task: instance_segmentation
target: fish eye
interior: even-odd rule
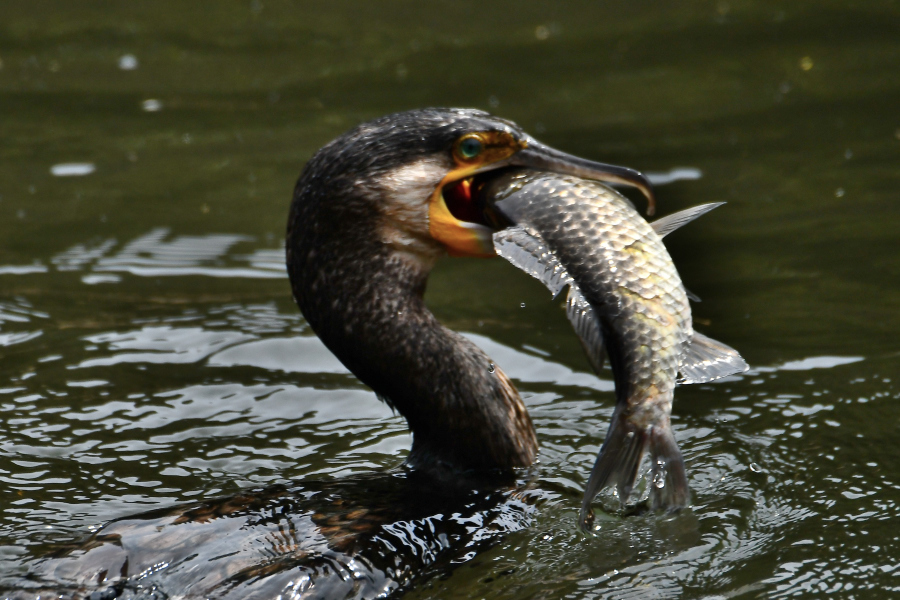
[[[482,141],[475,134],[465,136],[458,141],[456,150],[459,157],[464,160],[471,160],[481,154],[484,148]]]

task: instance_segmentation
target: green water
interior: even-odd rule
[[[594,378],[561,309],[537,283],[501,260],[443,260],[431,278],[427,303],[449,327],[474,334],[518,385],[537,425],[542,450],[536,487],[545,493],[533,523],[440,577],[422,578],[408,594],[413,598],[771,598],[794,597],[891,598],[900,593],[900,465],[894,447],[898,430],[900,299],[900,4],[888,1],[608,3],[220,2],[79,3],[50,1],[2,3],[0,23],[0,584],[15,586],[33,560],[53,545],[78,540],[109,519],[290,480],[338,478],[396,467],[410,446],[404,425],[316,343],[290,298],[281,248],[288,201],[301,166],[317,148],[361,120],[404,109],[432,105],[480,107],[514,120],[539,139],[571,153],[658,173],[682,166],[700,170],[702,177],[658,187],[660,214],[724,199],[726,206],[666,240],[687,287],[704,300],[693,308],[698,329],[739,349],[753,370],[718,384],[678,388],[673,423],[689,469],[694,508],[676,517],[641,516],[606,522],[592,539],[575,530],[581,490],[606,429],[613,401],[608,373]]]

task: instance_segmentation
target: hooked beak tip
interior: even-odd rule
[[[556,150],[534,140],[529,140],[527,146],[511,157],[511,164],[519,166],[541,169],[616,184],[626,185],[638,188],[648,201],[647,214],[651,216],[655,214],[656,200],[652,185],[646,176],[640,172],[629,168],[597,162],[585,159]]]
[[[653,216],[655,213],[656,205],[656,201],[655,194],[652,188],[648,182],[646,187],[640,187],[641,192],[645,195],[648,201],[648,205],[646,210],[647,216]]]

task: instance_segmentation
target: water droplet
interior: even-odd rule
[[[157,112],[162,109],[162,104],[160,100],[154,99],[147,99],[142,102],[142,109],[146,112]]]
[[[759,473],[763,472],[763,470],[758,464],[754,462],[755,463],[750,463],[749,467],[751,471],[755,473]]]
[[[846,191],[842,188],[837,188],[835,192],[835,197],[840,198],[844,196]]]
[[[489,363],[489,373],[494,373],[495,371],[495,367],[493,363]]]
[[[525,308],[526,307],[526,303],[524,302],[523,301],[520,305],[521,308]]]
[[[664,469],[659,469],[654,473],[653,480],[653,484],[656,488],[660,489],[665,487],[665,481],[666,477]]]
[[[88,175],[94,172],[97,169],[93,163],[61,163],[52,166],[50,170],[51,174],[57,177],[80,176]]]
[[[138,60],[133,54],[127,54],[120,57],[118,63],[119,68],[126,71],[135,70],[138,66]]]

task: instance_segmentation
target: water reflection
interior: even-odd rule
[[[283,264],[274,269],[270,258],[267,254],[236,257],[235,261],[244,261],[252,264],[254,268],[241,268],[218,266],[210,264],[223,259],[235,244],[252,240],[249,236],[221,234],[202,236],[176,236],[172,241],[164,241],[169,233],[168,229],[158,228],[126,244],[124,248],[114,255],[99,257],[91,268],[96,271],[128,272],[139,276],[200,275],[219,277],[243,277],[264,278],[285,276]]]
[[[51,174],[56,177],[61,177],[84,176],[92,173],[97,169],[93,163],[61,163],[52,166],[50,169]]]
[[[59,271],[88,270],[92,273],[83,277],[85,283],[115,282],[120,280],[112,273],[127,273],[145,277],[197,275],[224,278],[286,278],[283,249],[254,248],[251,254],[232,253],[233,246],[254,241],[251,236],[232,234],[213,234],[201,236],[177,236],[169,240],[170,232],[169,228],[157,228],[129,242],[116,252],[118,242],[112,238],[88,244],[81,242],[54,256],[51,261]]]
[[[161,327],[146,327],[131,332],[102,334],[85,338],[88,342],[115,352],[112,356],[84,360],[74,367],[83,368],[114,365],[122,363],[165,363],[170,364],[193,363],[203,359],[222,348],[252,338],[249,335],[226,331],[205,331],[200,328],[176,328],[165,326]]]
[[[42,330],[34,328],[35,320],[45,320],[49,318],[48,314],[34,309],[25,298],[9,302],[0,301],[0,347],[23,343],[34,339],[42,335]],[[23,331],[9,331],[13,329],[26,329]]]
[[[47,267],[40,263],[40,261],[35,261],[31,264],[27,265],[0,265],[0,275],[21,275],[37,273],[44,273],[48,271]]]

